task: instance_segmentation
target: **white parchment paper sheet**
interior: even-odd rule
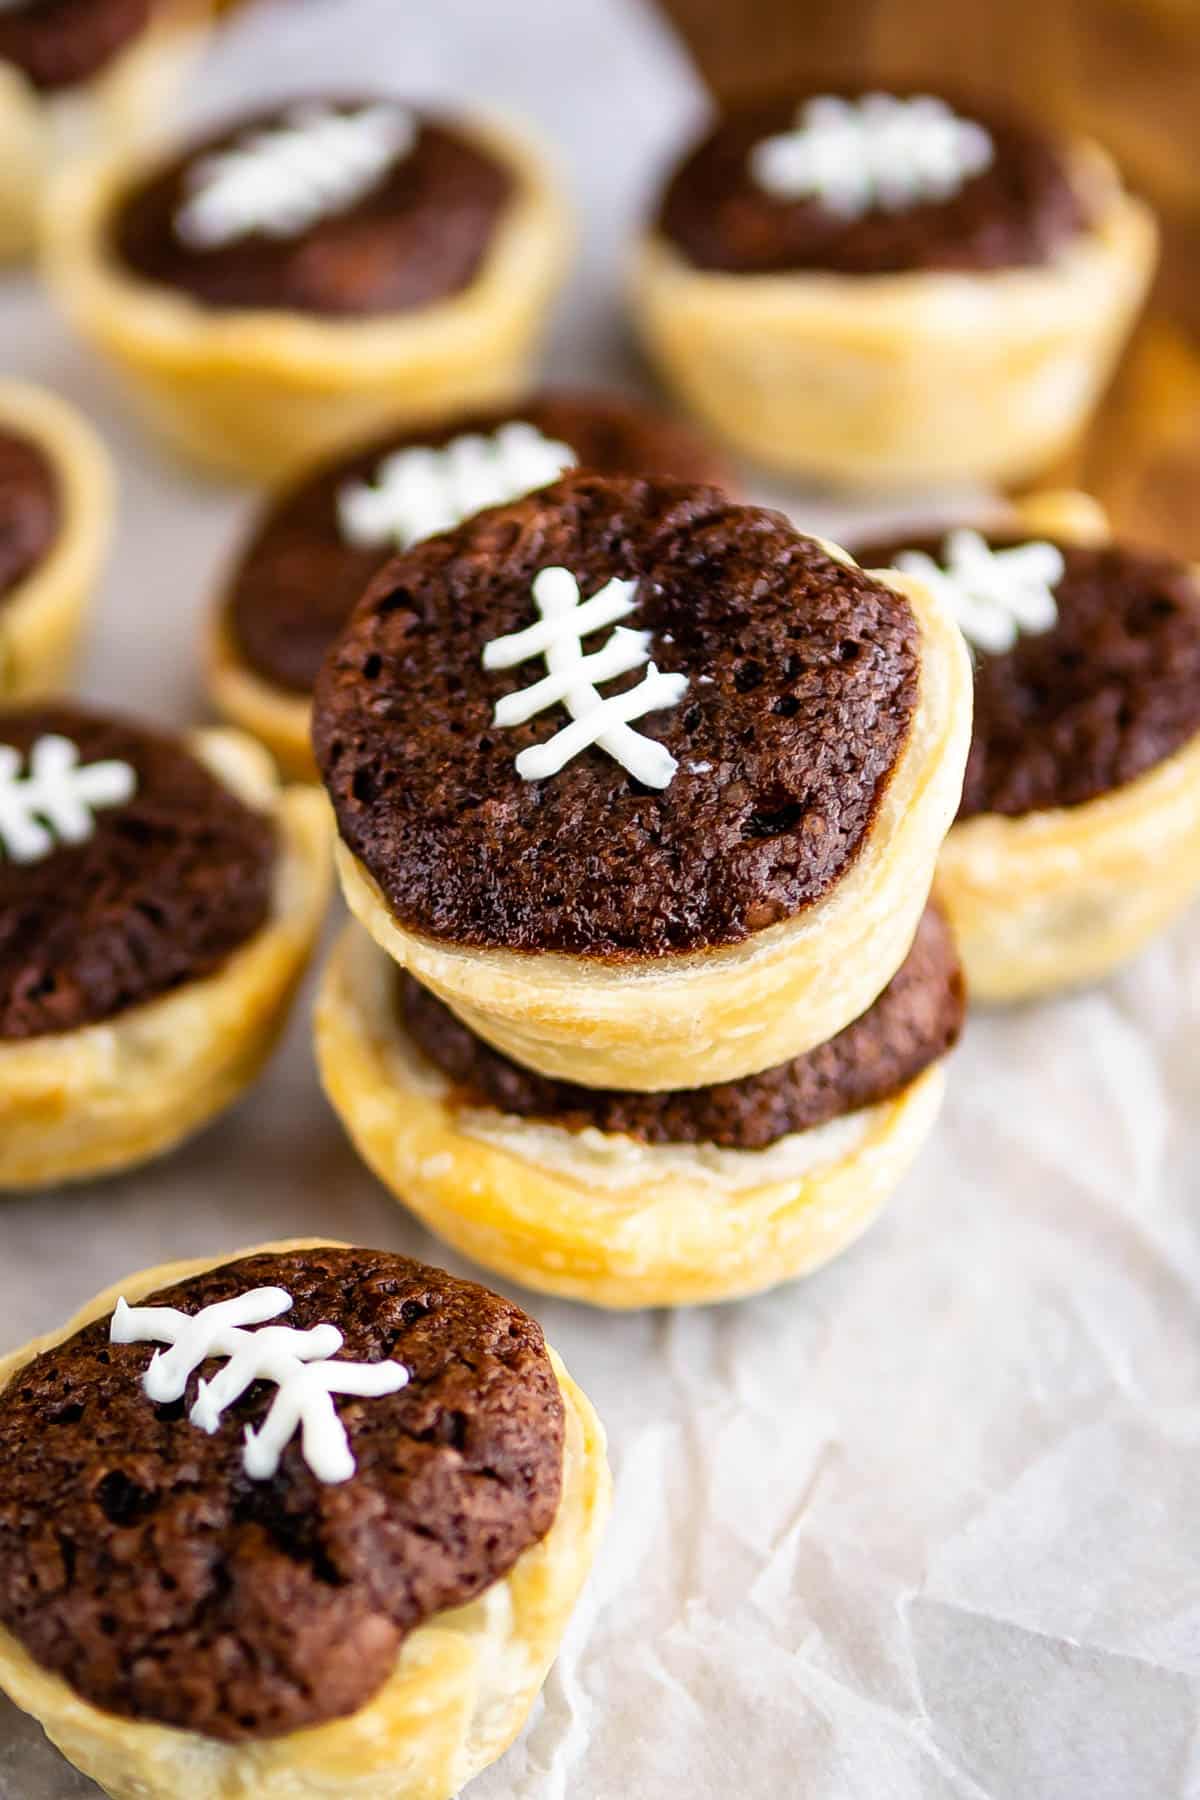
[[[607,1421],[617,1482],[616,1514],[593,1581],[525,1737],[471,1792],[471,1800],[1160,1800],[1200,1794],[1196,1733],[1200,1648],[1200,1128],[1200,916],[1194,916],[1115,982],[1085,995],[971,1023],[940,1133],[882,1223],[852,1254],[810,1282],[734,1308],[613,1318],[526,1296]],[[524,112],[556,140],[585,220],[580,262],[547,352],[554,378],[638,381],[616,305],[620,250],[657,167],[703,104],[668,34],[629,0],[286,0],[242,19],[197,87],[192,109],[207,113],[261,94],[371,79],[432,97],[476,98]],[[357,1164],[317,1090],[301,1008],[285,1049],[258,1090],[224,1122],[151,1171],[77,1192],[3,1203],[0,1222],[0,1342],[6,1346],[57,1323],[102,1284],[143,1265],[291,1234],[326,1233],[446,1260]],[[0,284],[0,368],[53,384],[98,418],[119,455],[123,480],[121,536],[93,635],[86,691],[176,723],[202,716],[193,656],[197,625],[247,508],[243,495],[190,483],[128,428],[100,372],[69,342],[31,281]],[[68,1800],[94,1793],[17,1713],[0,1702],[0,1800]],[[837,529],[836,510],[757,486],[812,526]]]

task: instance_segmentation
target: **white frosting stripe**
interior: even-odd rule
[[[201,251],[220,248],[257,232],[280,240],[299,235],[325,217],[350,208],[375,187],[395,162],[409,153],[417,137],[417,124],[407,109],[381,102],[346,112],[319,104],[291,108],[281,122],[250,133],[231,148],[200,158],[188,174],[188,196],[175,218],[176,234],[186,246]]]
[[[271,1382],[279,1390],[259,1431],[246,1428],[243,1462],[251,1479],[268,1479],[276,1472],[283,1450],[299,1428],[303,1457],[318,1479],[331,1485],[350,1479],[356,1467],[345,1430],[331,1399],[333,1394],[378,1397],[398,1391],[408,1383],[408,1370],[394,1361],[367,1364],[330,1360],[343,1345],[342,1332],[326,1322],[306,1331],[266,1324],[292,1307],[292,1296],[282,1288],[263,1287],[210,1306],[191,1316],[167,1307],[131,1307],[119,1299],[110,1326],[110,1341],[117,1344],[152,1342],[170,1345],[166,1352],[156,1351],[142,1381],[148,1399],[160,1404],[182,1399],[191,1376],[205,1361],[223,1357],[226,1366],[210,1381],[201,1380],[189,1418],[194,1426],[212,1435],[219,1427],[223,1413],[257,1381]]]
[[[543,436],[534,426],[522,421],[511,421],[488,436],[464,433],[440,449],[415,447],[395,452],[382,461],[372,482],[349,482],[338,494],[339,523],[345,540],[359,548],[376,548],[392,544],[399,549],[453,527],[486,508],[513,500],[551,483],[577,460],[571,447]]]
[[[83,844],[95,831],[95,811],[128,803],[137,790],[137,774],[131,766],[117,759],[81,766],[79,748],[66,737],[50,734],[37,739],[29,753],[27,774],[22,775],[22,755],[12,746],[0,745],[0,853],[16,863],[30,864],[42,860],[59,847]]]
[[[617,628],[600,651],[585,657],[581,641],[592,633],[629,615],[636,606],[636,582],[613,579],[590,600],[582,602],[576,577],[566,568],[549,567],[538,573],[531,591],[541,618],[538,624],[485,645],[483,661],[485,669],[511,668],[537,655],[544,656],[549,673],[543,680],[496,703],[493,722],[499,727],[515,725],[562,701],[573,721],[543,744],[526,748],[516,757],[516,770],[525,780],[545,779],[560,771],[572,758],[595,744],[645,785],[661,789],[670,784],[678,763],[663,745],[630,728],[633,720],[678,704],[689,686],[685,675],[661,673],[649,658],[650,634]],[[595,684],[648,664],[643,681],[624,693],[602,697]]]
[[[1066,570],[1063,555],[1052,543],[1037,541],[1006,549],[993,549],[979,532],[964,527],[948,534],[942,546],[941,565],[924,552],[908,550],[895,557],[895,568],[922,581],[948,605],[965,637],[975,648],[991,654],[1005,654],[1013,648],[1021,632],[1043,633],[1053,629],[1059,616],[1054,590]]]
[[[980,124],[959,117],[942,101],[930,96],[903,98],[875,92],[854,101],[828,95],[811,98],[798,112],[795,128],[761,141],[751,153],[751,173],[765,192],[784,200],[814,199],[831,212],[854,220],[875,209],[899,213],[919,203],[949,199],[993,162],[994,148],[990,134]]]

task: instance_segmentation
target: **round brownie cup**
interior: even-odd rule
[[[191,248],[180,235],[176,219],[189,197],[189,177],[206,156],[244,144],[254,133],[285,124],[296,108],[288,105],[247,119],[194,145],[124,196],[111,227],[114,249],[125,266],[144,281],[182,291],[204,306],[225,309],[267,309],[352,318],[406,312],[449,298],[467,287],[478,271],[513,192],[513,176],[478,144],[445,124],[419,118],[412,148],[396,157],[379,180],[358,200],[285,237],[258,231],[212,248]],[[340,100],[328,103],[347,112],[371,103]]]
[[[28,439],[0,428],[0,603],[39,565],[51,548],[59,531],[61,519],[58,480],[49,460],[38,446]]]
[[[313,742],[344,841],[373,877],[395,915],[408,929],[460,944],[618,959],[655,957],[729,944],[795,915],[827,893],[857,857],[910,727],[919,687],[919,632],[905,599],[799,534],[782,515],[732,503],[714,488],[580,473],[413,548],[381,571],[322,670],[317,687]],[[541,659],[507,671],[484,671],[484,646],[536,621],[531,587],[540,570],[565,565],[589,597],[614,578],[638,582],[631,626],[645,631],[658,668],[687,677],[681,702],[637,720],[637,732],[666,746],[679,765],[665,789],[648,789],[597,746],[582,752],[548,780],[523,780],[514,763],[519,751],[546,742],[569,718],[559,705],[511,729],[493,725],[494,704],[544,675]],[[642,669],[603,685],[606,698],[638,683]]]
[[[915,203],[897,211],[875,209],[851,219],[809,198],[794,200],[772,194],[755,179],[751,156],[760,142],[794,128],[799,110],[812,95],[800,94],[759,103],[726,116],[686,157],[668,182],[656,226],[695,268],[750,276],[817,270],[848,275],[875,275],[923,271],[984,271],[1047,264],[1089,223],[1088,210],[1060,148],[1050,138],[1015,117],[958,103],[958,115],[982,125],[992,137],[993,161],[949,198]]]
[[[153,12],[153,0],[28,0],[12,9],[0,10],[0,62],[15,65],[38,90],[50,91],[78,86],[99,73],[148,26]]]
[[[110,1345],[107,1316],[23,1368],[0,1398],[0,1620],[34,1659],[104,1711],[236,1742],[278,1736],[356,1712],[387,1682],[404,1637],[431,1615],[469,1600],[503,1575],[553,1524],[561,1494],[565,1410],[539,1327],[515,1306],[489,1291],[403,1257],[352,1248],[252,1255],[158,1292],[139,1303],[192,1313],[260,1286],[282,1286],[294,1299],[285,1323],[300,1330],[331,1322],[345,1335],[339,1358],[368,1362],[396,1359],[410,1371],[409,1385],[386,1397],[335,1400],[358,1470],[348,1482],[325,1486],[310,1470],[294,1437],[273,1478],[253,1481],[243,1466],[243,1428],[260,1426],[278,1390],[256,1382],[210,1438],[187,1420],[200,1373],[210,1379],[220,1364],[204,1364],[181,1402],[155,1406],[141,1389],[151,1345]]]
[[[1000,655],[976,652],[973,736],[959,818],[988,813],[1012,816],[1085,803],[1135,779],[1178,750],[1200,730],[1200,583],[1189,564],[1115,545],[1087,546],[1058,542],[1066,571],[1054,589],[1058,623],[1046,633],[1022,633],[1011,652]],[[867,567],[884,568],[905,550],[918,550],[940,560],[944,534],[911,536],[865,546],[855,552]],[[1030,539],[999,531],[986,536],[990,546],[1003,549]]]
[[[954,1046],[960,1034],[965,1010],[964,984],[951,934],[939,911],[928,908],[908,957],[871,1009],[834,1038],[810,1052],[752,1078],[689,1091],[649,1093],[591,1089],[539,1076],[506,1058],[468,1030],[451,1011],[407,974],[397,972],[397,1003],[404,1028],[426,1057],[454,1084],[456,1105],[488,1108],[578,1131],[590,1127],[605,1133],[626,1135],[648,1144],[714,1144],[727,1149],[756,1150],[895,1096]]]
[[[338,498],[345,485],[372,481],[382,460],[400,449],[442,447],[466,433],[489,435],[514,419],[530,424],[544,437],[570,449],[578,465],[601,472],[673,476],[680,480],[727,485],[726,470],[715,453],[688,427],[633,402],[600,394],[564,392],[536,395],[519,408],[476,413],[380,439],[348,458],[344,456],[312,473],[268,505],[237,568],[228,597],[228,618],[237,646],[248,665],[269,682],[294,694],[311,694],[320,665],[373,576],[394,553],[394,548],[359,547],[349,540],[340,526]]]
[[[271,821],[246,807],[176,740],[123,720],[58,704],[0,713],[0,743],[26,756],[38,739],[56,733],[76,744],[83,765],[117,758],[135,769],[138,789],[127,803],[95,811],[91,838],[79,845],[60,844],[39,862],[19,863],[0,856],[0,1041],[23,1040],[97,1024],[215,970],[266,922],[271,904],[277,839]]]

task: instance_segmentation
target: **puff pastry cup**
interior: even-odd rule
[[[728,274],[695,268],[666,238],[651,232],[637,248],[630,281],[632,311],[644,346],[666,383],[694,412],[744,454],[775,470],[853,487],[904,488],[966,480],[1019,482],[1043,471],[1070,446],[1098,401],[1148,288],[1157,258],[1157,230],[1149,207],[1123,190],[1114,165],[1096,145],[1080,142],[1074,151],[1078,178],[1098,199],[1094,224],[1045,266],[965,273],[933,271],[868,275],[821,273]]]
[[[495,229],[479,271],[462,291],[408,311],[344,318],[281,310],[234,310],[200,304],[185,292],[139,279],[111,252],[109,224],[125,193],[158,165],[144,156],[120,154],[69,169],[57,183],[44,237],[44,264],[51,286],[76,329],[117,372],[145,424],[185,458],[218,473],[268,483],[390,423],[422,420],[443,410],[504,403],[524,389],[543,318],[565,268],[571,237],[568,209],[542,150],[514,124],[470,119],[455,126],[512,175],[516,194]]]
[[[953,924],[973,999],[1000,1002],[1030,998],[1099,979],[1135,953],[1182,910],[1200,889],[1200,736],[1196,736],[1138,776],[1079,804],[1044,808],[1013,817],[984,812],[956,823],[939,857],[936,892]],[[1102,511],[1088,496],[1067,492],[1031,496],[1013,508],[1017,529],[1063,543],[1102,544],[1110,537]]]
[[[566,1412],[561,1502],[548,1535],[523,1553],[508,1573],[467,1604],[429,1617],[405,1638],[390,1678],[366,1705],[345,1719],[270,1739],[235,1744],[107,1713],[78,1698],[64,1680],[37,1665],[9,1632],[0,1629],[0,1689],[37,1720],[62,1754],[116,1800],[451,1800],[517,1737],[558,1651],[561,1638],[592,1564],[610,1507],[611,1485],[602,1426],[552,1349],[549,1353]],[[0,1389],[17,1378],[27,1362],[112,1310],[120,1294],[134,1305],[153,1291],[231,1260],[223,1257],[165,1264],[140,1273],[98,1295],[62,1331],[33,1341],[0,1363]],[[238,1256],[328,1247],[325,1240],[300,1240],[259,1246]]]
[[[932,1130],[941,1106],[946,1077],[939,1061],[928,1066],[891,1097],[783,1140],[763,1150],[719,1150],[712,1145],[645,1144],[625,1135],[562,1126],[453,1103],[449,1082],[407,1034],[390,997],[387,960],[361,929],[353,926],[341,939],[322,979],[315,1017],[317,1060],[325,1089],[361,1156],[388,1189],[434,1233],[483,1267],[537,1291],[619,1309],[707,1303],[742,1297],[810,1273],[837,1255],[865,1232],[894,1191]]]
[[[113,474],[108,454],[95,432],[72,408],[51,393],[17,381],[0,379],[0,432],[11,431],[31,442],[45,457],[56,479],[60,517],[56,539],[48,552],[0,602],[0,705],[63,689],[69,682],[85,613],[109,545],[115,499]]]
[[[477,1034],[517,1061],[548,1075],[589,1085],[668,1090],[732,1081],[789,1059],[830,1038],[870,1005],[904,959],[929,896],[936,859],[958,802],[970,731],[971,685],[969,662],[960,632],[922,583],[888,573],[888,582],[902,586],[920,627],[920,692],[913,720],[861,852],[829,894],[797,915],[735,944],[648,962],[624,964],[557,954],[472,949],[441,943],[400,924],[363,864],[339,841],[335,854],[342,890],[352,913],[386,953],[445,1001]]]
[[[243,734],[220,729],[195,732],[187,741],[195,757],[248,807],[273,817],[279,838],[268,920],[214,972],[167,991],[102,1022],[71,1030],[0,1043],[0,1191],[37,1189],[128,1169],[167,1152],[234,1102],[255,1080],[278,1040],[325,914],[331,884],[328,813],[320,796],[305,787],[280,788],[267,753]]]
[[[80,87],[41,94],[15,66],[0,61],[0,262],[25,258],[35,250],[45,197],[55,176],[70,160],[141,143],[166,119],[169,108],[204,45],[212,9],[209,0],[161,0],[155,21],[91,80]]]

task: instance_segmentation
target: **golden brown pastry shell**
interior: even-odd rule
[[[399,924],[364,866],[340,843],[336,863],[349,908],[385,951],[449,1005],[474,1032],[517,1061],[552,1076],[589,1085],[653,1091],[688,1088],[741,1078],[790,1059],[831,1038],[869,1007],[905,959],[928,896],[936,858],[959,801],[970,730],[972,687],[969,660],[960,631],[935,596],[912,577],[887,574],[908,595],[921,632],[919,697],[911,728],[858,857],[827,896],[798,915],[732,946],[652,961],[615,963],[548,952],[533,954],[441,944]]]
[[[812,272],[751,277],[696,270],[661,236],[646,236],[636,253],[631,284],[632,309],[643,343],[666,383],[697,416],[747,456],[782,473],[853,487],[907,489],[967,480],[1013,483],[1035,477],[1071,447],[1101,395],[1149,285],[1157,259],[1157,230],[1149,208],[1123,191],[1111,162],[1095,145],[1080,142],[1075,152],[1080,181],[1098,196],[1098,222],[1047,267],[971,274],[929,272],[859,277]]]
[[[117,1800],[452,1800],[462,1786],[502,1754],[519,1732],[544,1680],[595,1555],[609,1509],[611,1487],[602,1428],[586,1398],[550,1351],[566,1410],[563,1491],[559,1510],[547,1537],[524,1553],[507,1575],[467,1605],[431,1617],[405,1639],[392,1676],[368,1704],[348,1718],[271,1740],[234,1745],[102,1712],[76,1696],[62,1679],[37,1666],[10,1634],[0,1629],[0,1689],[37,1720],[65,1757]],[[27,1362],[113,1309],[120,1294],[133,1304],[158,1289],[243,1255],[323,1246],[326,1240],[297,1240],[147,1269],[99,1295],[60,1331],[33,1341],[0,1362],[0,1389],[12,1381]]]
[[[327,319],[286,311],[217,309],[203,306],[184,293],[143,282],[124,269],[108,246],[108,224],[121,195],[146,165],[145,157],[122,155],[78,164],[56,183],[44,235],[45,269],[52,288],[77,330],[120,374],[130,399],[149,427],[186,458],[216,472],[268,483],[391,424],[414,423],[445,411],[506,404],[524,390],[546,310],[563,274],[571,241],[569,214],[545,155],[519,128],[505,122],[466,120],[455,124],[514,173],[518,193],[496,230],[480,271],[463,292],[410,312],[363,319]]]
[[[0,1190],[35,1189],[127,1169],[164,1153],[223,1111],[255,1080],[276,1044],[325,915],[330,887],[330,833],[327,804],[312,788],[279,789],[265,752],[250,740],[232,731],[203,731],[192,737],[193,751],[246,803],[274,814],[280,838],[272,912],[265,924],[214,973],[132,1008],[110,1021],[63,1033],[0,1044]]]
[[[0,704],[17,704],[69,687],[87,608],[108,550],[115,506],[115,480],[108,453],[90,425],[71,407],[51,393],[22,382],[0,379],[0,430],[9,429],[35,443],[50,462],[58,484],[61,512],[58,534],[48,553],[0,603]]]
[[[973,1000],[1010,1002],[1097,980],[1137,952],[1200,892],[1200,736],[1135,780],[1083,804],[1011,817],[983,814],[954,825],[939,859],[936,891],[953,924]],[[1065,541],[1101,542],[1110,534],[1101,508],[1085,494],[1058,492],[1030,496],[1014,509],[1020,526]]]
[[[362,1157],[392,1193],[442,1239],[489,1270],[540,1291],[613,1309],[697,1304],[743,1297],[816,1270],[858,1238],[885,1204],[934,1126],[945,1086],[940,1064],[929,1068],[894,1098],[792,1140],[783,1152],[705,1152],[703,1148],[645,1146],[615,1135],[567,1130],[455,1106],[445,1081],[405,1034],[391,1002],[386,958],[358,927],[349,928],[324,974],[316,1010],[316,1050],[324,1087]]]
[[[208,0],[160,0],[157,20],[92,81],[63,93],[41,94],[12,66],[0,63],[0,262],[28,257],[36,246],[40,212],[54,174],[73,158],[143,142],[166,121],[170,107],[206,40],[211,11]]]

